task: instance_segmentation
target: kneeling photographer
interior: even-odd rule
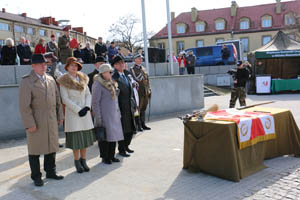
[[[229,74],[232,75],[234,82],[234,86],[231,91],[230,108],[234,108],[236,103],[237,99],[239,99],[240,106],[246,106],[246,89],[245,89],[247,81],[249,78],[249,71],[245,68],[243,63],[242,61],[238,61],[237,64],[237,69],[228,71]]]

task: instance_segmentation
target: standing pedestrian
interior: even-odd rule
[[[95,54],[93,50],[93,49],[90,48],[90,43],[88,42],[87,41],[86,46],[83,50],[83,58],[82,58],[85,64],[87,64],[94,63],[95,61]]]
[[[72,53],[73,54],[71,47],[70,49],[70,41],[69,30],[67,26],[64,30],[64,35],[60,36],[58,42],[59,53],[59,57],[60,61],[64,64],[66,64],[66,62],[67,58],[72,57]]]
[[[186,58],[186,63],[188,74],[195,74],[195,64],[196,58],[193,53],[193,51],[189,51],[189,54]]]
[[[184,75],[185,71],[186,63],[186,61],[184,53],[181,52],[178,58],[177,58],[179,66],[179,73],[180,75]]]
[[[138,90],[139,100],[139,102],[140,122],[143,130],[151,130],[151,128],[147,127],[145,121],[146,123],[146,110],[149,103],[149,99],[151,98],[151,91],[149,79],[149,76],[146,70],[142,65],[143,58],[141,54],[137,54],[134,58],[134,62],[135,62],[134,66],[130,69],[130,71],[134,79],[138,84],[139,86]]]
[[[37,54],[45,54],[46,52],[46,48],[44,43],[44,39],[42,38],[40,38],[38,44],[36,45],[34,53]]]
[[[118,84],[112,80],[111,72],[112,74],[112,67],[108,64],[102,64],[99,68],[99,73],[94,77],[95,81],[93,85],[92,104],[93,113],[94,119],[94,123],[95,127],[104,128],[105,132],[105,139],[102,141],[98,141],[98,144],[100,152],[100,156],[105,164],[112,164],[112,162],[120,162],[120,159],[115,158],[115,154],[116,142],[124,140],[123,132],[122,128],[120,111],[118,103]]]
[[[81,72],[82,66],[75,57],[71,57],[67,59],[67,63],[65,66],[65,70],[68,72],[62,76],[57,80],[60,85],[61,94],[63,105],[64,103],[66,107],[65,114],[65,122],[66,144],[66,148],[69,148],[73,150],[75,168],[78,173],[87,172],[90,170],[86,162],[86,148],[92,145],[96,139],[93,131],[94,127],[90,111],[91,107],[91,95],[88,86],[88,76]]]
[[[130,73],[129,71],[125,70],[125,62],[120,56],[116,56],[113,60],[112,62],[113,66],[115,69],[112,76],[113,80],[115,80],[118,84],[118,88],[120,91],[120,93],[118,97],[118,101],[121,114],[121,120],[123,131],[124,136],[124,140],[119,142],[118,151],[119,149],[119,154],[124,157],[128,157],[131,156],[125,152],[131,153],[135,152],[129,148],[133,135],[137,132],[136,131],[134,116],[134,110],[136,109],[136,105],[134,99],[133,89],[132,85],[128,76]]]
[[[19,95],[19,107],[22,121],[26,131],[30,167],[31,169],[31,177],[36,186],[43,186],[43,180],[41,179],[42,175],[40,171],[40,163],[39,159],[40,155],[44,155],[44,169],[46,173],[46,178],[58,180],[63,179],[63,176],[58,176],[56,173],[55,156],[59,148],[58,143],[59,136],[58,135],[58,125],[63,124],[63,115],[61,101],[58,89],[54,80],[52,77],[46,74],[46,61],[43,55],[39,54],[34,54],[32,57],[32,70],[30,74],[23,76],[20,84]]]
[[[107,53],[107,48],[105,44],[104,44],[102,40],[103,40],[101,36],[100,38],[99,36],[98,41],[95,46],[95,52],[97,56],[97,57],[101,56],[105,58]]]
[[[234,80],[234,89],[233,87],[231,91],[230,108],[234,108],[237,100],[238,98],[241,106],[246,106],[246,93],[245,86],[246,88],[246,83],[249,77],[249,73],[247,69],[243,66],[243,62],[242,61],[238,61],[237,65],[238,67],[236,71],[235,77]]]
[[[58,57],[58,47],[56,41],[55,35],[53,34],[51,35],[51,39],[46,45],[46,52],[51,52],[55,55],[54,56]]]
[[[94,71],[88,74],[89,80],[88,86],[90,90],[91,94],[92,92],[92,87],[94,80],[94,76],[98,74],[99,74],[99,68],[102,64],[106,63],[106,59],[102,56],[100,56],[96,58],[94,65],[95,68]]]
[[[222,44],[221,54],[223,63],[225,64],[223,65],[228,65],[228,59],[230,56],[230,52],[227,46],[225,44],[223,46]]]
[[[118,52],[117,47],[116,49],[114,41],[112,41],[110,46],[108,48],[108,57],[109,63],[113,64],[112,63],[114,58],[117,56]]]
[[[6,45],[3,46],[1,52],[1,64],[4,65],[16,65],[16,61],[17,51],[16,47],[14,46],[14,42],[11,38],[7,38],[5,42]]]
[[[20,38],[20,43],[17,47],[17,52],[20,59],[20,64],[23,65],[30,65],[31,63],[32,52],[31,51],[30,46],[26,44],[26,39],[23,37]]]

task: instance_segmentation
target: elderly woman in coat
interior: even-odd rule
[[[118,104],[118,94],[119,92],[117,83],[113,81],[111,75],[112,71],[112,67],[108,64],[102,64],[99,69],[99,74],[95,75],[94,80],[92,91],[92,108],[94,116],[94,123],[95,127],[101,127],[105,128],[106,132],[106,141],[98,141],[99,148],[100,152],[100,157],[102,157],[104,163],[108,164],[112,164],[112,162],[119,162],[119,159],[115,158],[115,154],[116,142],[124,140],[122,129],[121,116]]]
[[[88,76],[81,72],[82,67],[81,63],[77,62],[77,58],[71,57],[67,59],[67,63],[65,66],[67,73],[62,76],[57,80],[60,85],[62,101],[66,108],[65,113],[65,121],[66,143],[66,147],[73,150],[74,160],[75,166],[78,173],[82,173],[84,171],[88,172],[89,168],[86,162],[86,148],[92,145],[95,140],[95,136],[93,131],[94,127],[90,112],[91,104],[91,95],[89,89],[87,85],[89,80]],[[79,157],[79,152],[80,154],[80,160]]]

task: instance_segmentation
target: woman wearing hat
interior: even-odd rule
[[[118,88],[118,84],[112,80],[111,72],[112,74],[112,67],[108,64],[102,64],[99,68],[99,74],[95,75],[94,80],[93,86],[92,101],[92,106],[94,117],[94,123],[95,127],[101,127],[105,128],[106,132],[106,137],[105,141],[98,141],[100,152],[100,157],[102,157],[104,163],[109,164],[113,162],[119,162],[119,159],[115,158],[115,154],[116,142],[124,140],[121,121],[121,116],[118,104],[118,96],[119,92]]]
[[[91,104],[91,95],[89,89],[87,85],[89,80],[88,76],[81,72],[82,66],[75,57],[69,57],[65,66],[67,73],[62,76],[58,79],[58,83],[60,84],[62,100],[66,107],[65,116],[66,147],[73,150],[75,166],[78,173],[82,173],[84,171],[89,171],[89,168],[86,163],[86,148],[92,145],[95,140],[95,136],[93,131],[93,127],[94,128],[90,112]]]

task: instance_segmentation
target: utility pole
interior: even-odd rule
[[[174,73],[174,68],[173,57],[172,48],[173,50],[172,45],[172,39],[171,24],[170,13],[169,0],[166,0],[167,16],[168,30],[168,34],[169,50],[169,60],[171,71],[171,75],[175,74]]]
[[[142,12],[142,16],[143,32],[144,47],[145,63],[147,72],[149,73],[149,68],[148,51],[148,39],[147,35],[146,20],[145,8],[145,4],[144,0],[141,0]]]

